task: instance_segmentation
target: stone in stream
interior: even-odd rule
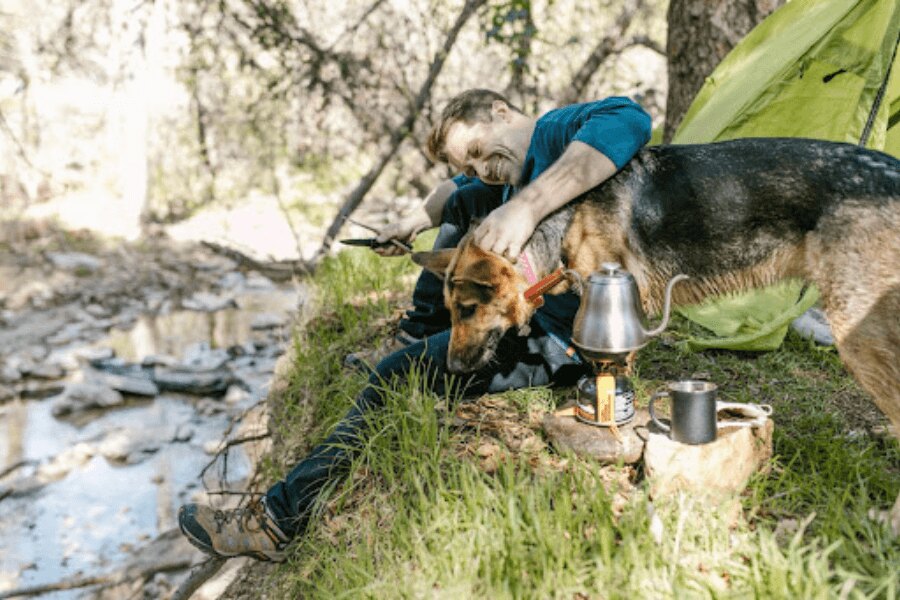
[[[88,362],[107,360],[114,358],[115,352],[112,348],[103,346],[105,347],[87,347],[76,350],[74,354],[79,359]]]
[[[282,327],[287,323],[287,317],[273,313],[262,313],[255,316],[252,321],[250,326],[252,330],[264,330]]]
[[[15,391],[11,388],[7,386],[0,384],[0,402],[4,402],[13,399],[16,395]]]
[[[78,252],[70,252],[64,253],[54,252],[50,252],[45,255],[51,263],[57,268],[78,273],[92,273],[100,269],[103,265],[103,261],[95,256]]]
[[[54,380],[63,378],[66,373],[65,369],[57,363],[48,362],[36,365],[27,371],[27,375],[33,378],[49,380]]]
[[[181,362],[176,365],[168,365],[181,371],[202,372],[215,371],[224,367],[231,357],[228,350],[219,348],[213,350],[207,342],[199,342],[201,343],[192,344],[185,349]]]
[[[43,399],[61,394],[64,390],[64,384],[57,382],[34,381],[33,380],[20,383],[16,386],[16,394],[24,399]]]
[[[97,379],[110,387],[124,394],[152,397],[156,396],[160,393],[160,389],[155,382],[146,377],[138,376],[127,376],[103,373]]]
[[[226,309],[233,308],[237,308],[237,304],[233,296],[229,295],[218,296],[207,292],[198,292],[189,298],[182,301],[182,307],[189,310],[193,310],[203,312],[215,312]]]
[[[158,451],[163,442],[161,436],[171,440],[171,435],[166,435],[160,431],[151,429],[123,428],[110,432],[99,445],[98,450],[106,459],[113,462],[132,465],[142,462]]]
[[[0,368],[0,383],[15,383],[21,380],[23,376],[21,372],[17,366],[10,364],[3,364]]]
[[[161,391],[210,396],[223,396],[234,379],[230,371],[223,369],[201,372],[172,369],[167,369],[156,367],[153,373],[153,380]]]
[[[87,327],[87,324],[83,322],[68,323],[63,328],[52,335],[46,338],[47,343],[58,346],[70,343],[80,338]]]
[[[86,377],[92,380],[97,381],[123,393],[141,396],[157,396],[161,390],[152,379],[153,371],[128,362],[120,358],[110,358],[89,361],[93,371],[86,373]]]
[[[87,410],[117,406],[124,403],[124,398],[119,392],[105,385],[95,382],[85,382],[73,383],[68,386],[65,391],[54,403],[51,411],[54,416],[58,417],[76,414]]]

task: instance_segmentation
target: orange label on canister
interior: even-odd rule
[[[597,395],[595,412],[597,421],[601,423],[609,423],[614,422],[615,402],[615,388],[616,384],[615,377],[611,374],[598,374],[596,378],[596,387]]]

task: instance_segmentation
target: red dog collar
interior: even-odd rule
[[[538,281],[530,261],[524,251],[519,255],[519,261],[522,267],[523,273],[528,283],[533,284],[524,293],[526,300],[540,307],[544,304],[543,295],[559,283],[565,278],[562,267],[560,267],[545,277]]]

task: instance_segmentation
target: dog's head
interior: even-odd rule
[[[466,236],[455,249],[416,253],[411,257],[415,262],[444,279],[444,298],[451,315],[452,328],[448,356],[448,367],[451,372],[470,372],[487,365],[495,354],[500,339],[513,327],[524,331],[535,310],[535,305],[525,299],[524,293],[528,286],[524,276],[519,273],[513,263],[499,255],[479,248]]]

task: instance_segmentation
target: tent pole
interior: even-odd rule
[[[898,34],[887,70],[886,74],[874,100],[872,107],[865,125],[858,146],[865,147],[871,132],[876,117],[886,91],[896,56],[898,45],[900,45],[900,34]]]

